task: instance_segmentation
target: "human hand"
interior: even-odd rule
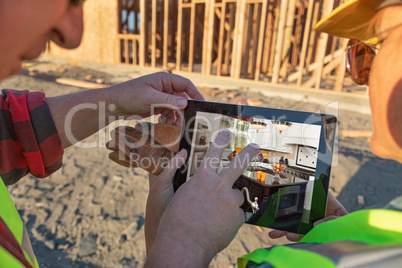
[[[240,208],[244,201],[243,196],[240,191],[232,189],[233,184],[259,150],[256,145],[250,145],[245,148],[218,174],[217,172],[224,149],[230,137],[230,132],[227,130],[220,132],[206,154],[201,165],[192,178],[179,188],[166,208],[161,218],[153,246],[147,260],[146,267],[154,267],[162,264],[166,267],[173,266],[191,266],[195,263],[199,266],[207,266],[213,256],[227,246],[234,237],[236,233],[245,220],[244,212]],[[170,256],[184,256],[181,260]]]
[[[167,118],[166,123],[180,125],[182,119],[173,108],[184,109],[187,105],[187,99],[190,98],[197,100],[205,100],[191,81],[183,77],[177,75],[160,72],[135,79],[113,86],[107,89],[110,94],[111,104],[117,105],[114,114],[126,117],[133,115],[137,115],[143,117],[149,117],[153,111],[156,114],[161,114]],[[155,107],[154,111],[150,110]]]
[[[146,250],[148,254],[152,247],[156,234],[159,225],[160,219],[166,207],[172,198],[174,194],[173,182],[172,180],[175,174],[176,170],[182,166],[185,162],[187,155],[187,151],[183,149],[172,158],[162,172],[162,173],[157,176],[153,175],[149,172],[149,194],[147,200],[146,208],[145,225],[145,232]]]
[[[313,223],[314,227],[315,226],[324,222],[335,219],[342,216],[346,215],[349,213],[347,211],[339,201],[333,196],[331,192],[328,192],[328,197],[326,213],[326,217]],[[268,233],[268,234],[271,239],[276,239],[285,236],[289,241],[296,242],[300,241],[303,237],[303,235],[279,230],[274,230]]]

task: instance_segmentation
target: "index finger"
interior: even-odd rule
[[[249,145],[242,149],[228,165],[221,171],[220,175],[225,178],[229,178],[229,183],[233,184],[243,172],[245,168],[247,168],[253,157],[259,153],[259,146],[253,143],[250,143]]]
[[[195,85],[188,79],[178,75],[172,74],[169,77],[171,85],[174,91],[179,92],[185,92],[191,99],[198,100],[204,100],[204,98]]]
[[[206,153],[203,159],[201,164],[200,169],[211,169],[215,171],[216,172],[219,168],[222,157],[222,155],[227,144],[230,138],[230,131],[226,129],[220,131],[216,137],[212,144]]]

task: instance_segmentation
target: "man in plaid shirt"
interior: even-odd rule
[[[63,149],[95,133],[104,126],[100,124],[99,117],[107,119],[137,115],[146,117],[151,115],[151,105],[157,104],[184,109],[187,105],[187,98],[204,99],[195,86],[187,79],[174,75],[163,73],[157,73],[107,88],[82,92],[58,97],[46,98],[44,93],[3,89],[0,95],[0,261],[0,267],[38,267],[26,231],[5,186],[15,183],[25,175],[29,173],[39,178],[44,178],[59,169],[62,164]],[[31,60],[39,56],[49,39],[63,48],[75,48],[80,44],[83,30],[83,0],[32,0],[28,1],[0,0],[0,80],[19,72],[24,60]],[[85,103],[97,108],[91,109],[83,109],[75,113],[70,126],[66,125],[66,116],[71,109]],[[170,123],[175,123],[178,118],[174,109],[160,108],[157,112],[167,117]],[[99,106],[100,102],[116,109],[106,109],[106,114],[99,116]],[[71,132],[73,137],[68,136]]]

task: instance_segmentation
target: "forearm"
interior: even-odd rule
[[[67,95],[48,98],[46,100],[62,143],[64,149],[71,145],[88,137],[115,120],[114,100],[112,95],[108,89],[96,89]]]

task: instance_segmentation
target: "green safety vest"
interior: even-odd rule
[[[389,210],[377,209],[372,210],[361,210],[328,222],[323,223],[315,227],[301,239],[300,243],[283,246],[276,246],[271,249],[258,249],[238,259],[238,267],[257,267],[265,263],[270,264],[270,267],[318,267],[322,268],[331,267],[336,267],[347,251],[352,252],[351,257],[358,259],[360,255],[353,255],[354,251],[360,253],[366,251],[367,253],[363,258],[372,255],[381,251],[392,250],[396,248],[401,252],[402,240],[402,212]],[[337,249],[341,254],[334,254]]]
[[[39,267],[38,263],[32,249],[28,234],[24,226],[16,208],[8,191],[3,181],[0,176],[0,216],[8,228],[12,233],[21,247],[24,254],[26,260],[34,267]],[[10,253],[4,248],[0,244],[0,267],[24,267],[24,265]]]

